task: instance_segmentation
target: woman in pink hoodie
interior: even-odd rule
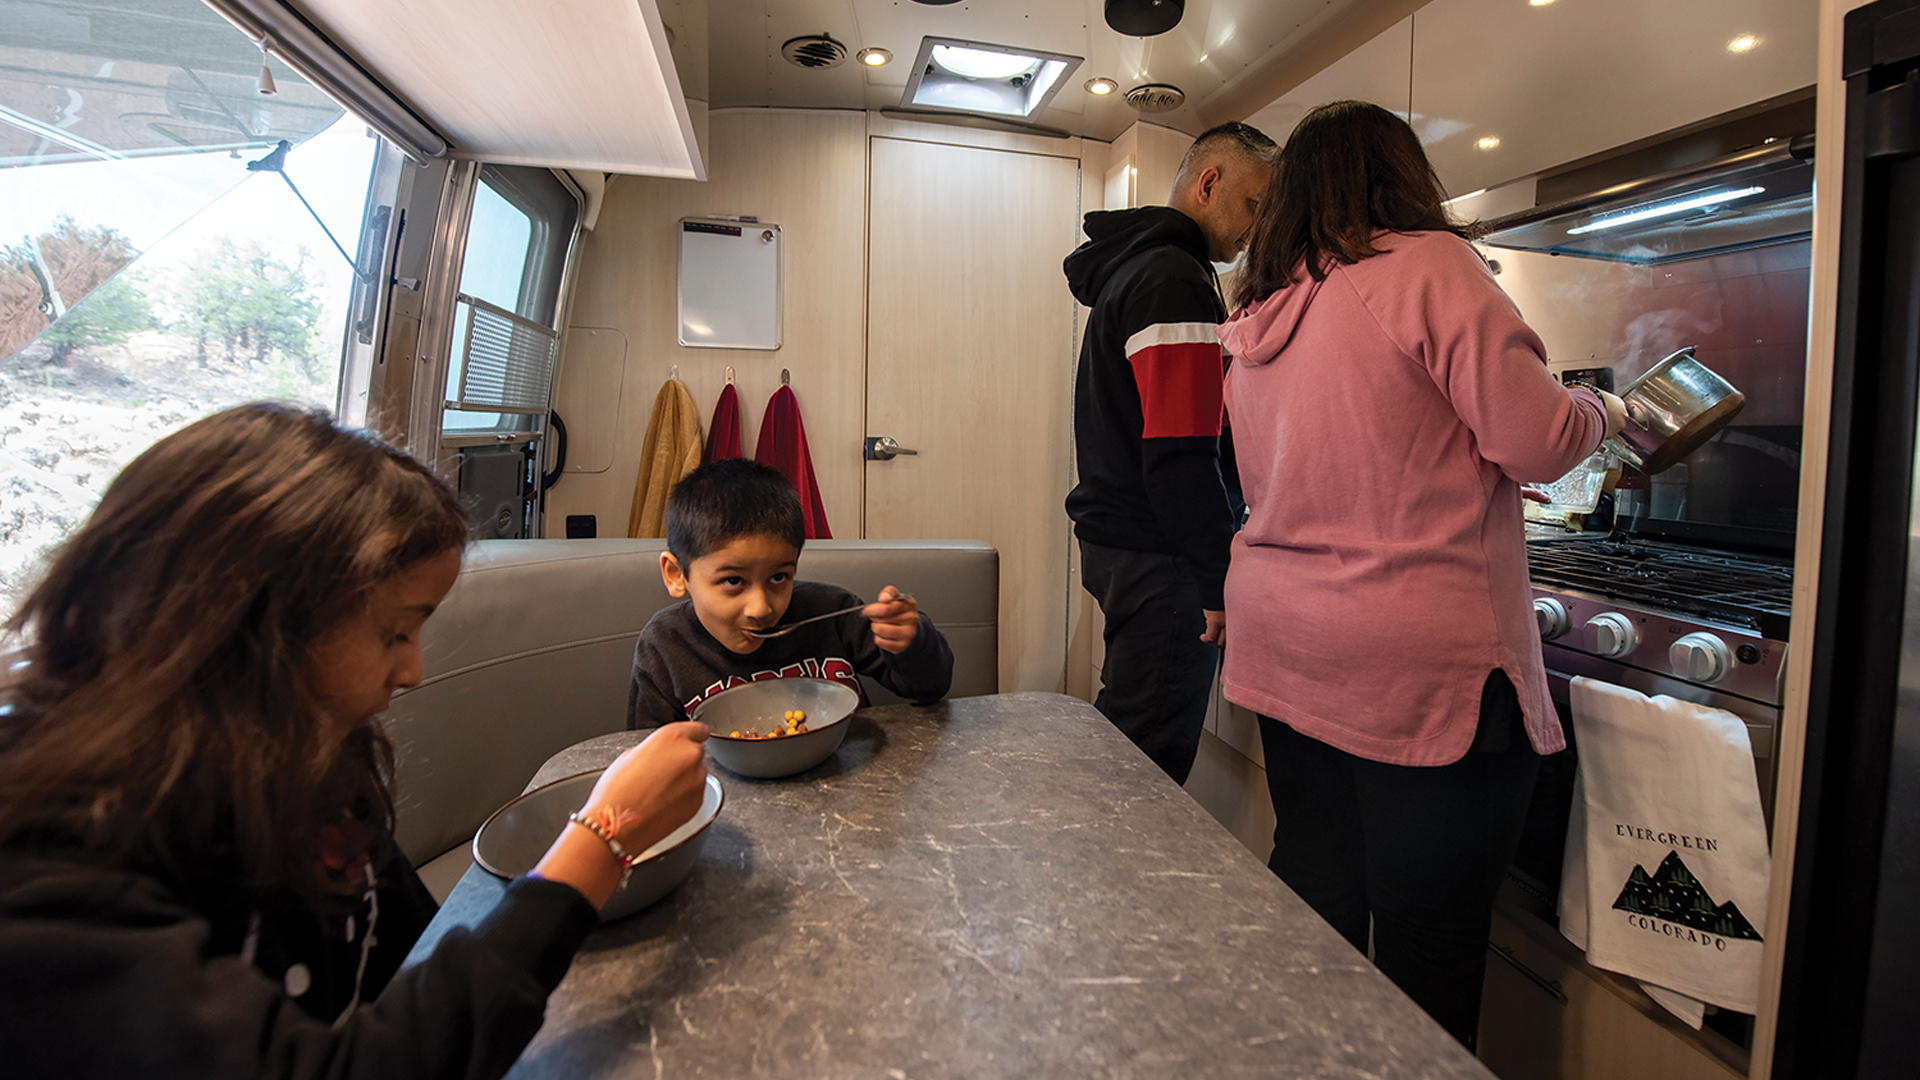
[[[1226,393],[1250,518],[1234,542],[1226,592],[1225,697],[1258,712],[1277,824],[1271,868],[1363,952],[1371,931],[1376,965],[1465,1044],[1474,1045],[1493,897],[1517,841],[1539,759],[1566,744],[1548,692],[1530,602],[1519,486],[1560,477],[1625,422],[1619,398],[1560,386],[1547,371],[1544,348],[1441,203],[1445,195],[1411,128],[1395,114],[1362,102],[1335,102],[1308,113],[1287,141],[1253,232],[1234,316],[1219,332],[1231,359]]]

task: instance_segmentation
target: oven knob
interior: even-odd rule
[[[1559,600],[1551,598],[1538,598],[1533,601],[1533,608],[1541,640],[1553,640],[1566,634],[1570,628],[1570,620],[1566,609]]]
[[[1617,659],[1622,658],[1633,652],[1640,642],[1639,630],[1628,617],[1616,612],[1606,612],[1595,616],[1585,624],[1594,631],[1595,650],[1604,657]]]
[[[1726,676],[1733,666],[1733,658],[1727,645],[1714,634],[1702,632],[1685,634],[1669,647],[1669,663],[1676,674],[1696,682],[1714,683]]]

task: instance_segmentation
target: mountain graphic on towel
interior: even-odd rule
[[[1647,916],[1732,939],[1760,941],[1760,935],[1732,901],[1717,905],[1675,851],[1670,851],[1650,877],[1641,865],[1635,865],[1613,908]]]

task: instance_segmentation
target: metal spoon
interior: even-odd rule
[[[862,604],[856,606],[807,618],[791,623],[765,630],[745,630],[746,635],[759,639],[769,639],[783,636],[806,624],[822,620],[862,611],[867,604]],[[913,600],[912,595],[898,592],[893,600]]]

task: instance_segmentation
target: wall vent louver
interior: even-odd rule
[[[1146,114],[1170,112],[1181,107],[1185,100],[1185,93],[1175,85],[1154,83],[1136,86],[1125,93],[1125,102],[1137,111]]]
[[[785,42],[781,48],[781,54],[789,62],[797,66],[812,69],[821,69],[834,67],[844,62],[848,54],[848,47],[826,34],[796,37]]]

